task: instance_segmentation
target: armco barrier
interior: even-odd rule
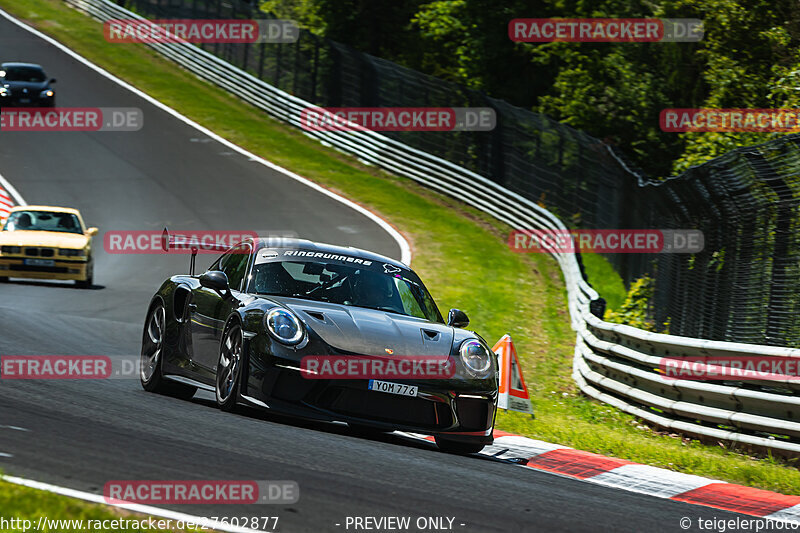
[[[663,378],[656,370],[661,357],[716,356],[736,355],[800,357],[800,350],[695,339],[648,332],[628,326],[604,322],[590,312],[590,302],[600,297],[582,277],[575,255],[570,253],[553,253],[565,277],[572,328],[577,332],[572,376],[584,393],[659,426],[676,432],[800,454],[800,399],[796,394],[800,387],[788,381],[769,384],[722,382],[714,383]],[[566,229],[563,223],[549,211],[477,174],[374,132],[314,131],[305,134],[362,160],[418,182],[432,189],[456,198],[489,214],[515,228]],[[199,77],[226,90],[277,118],[299,128],[301,110],[313,105],[276,88],[193,45],[152,43],[150,47]],[[143,18],[106,0],[63,0],[68,4],[99,20]]]

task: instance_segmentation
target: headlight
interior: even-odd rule
[[[282,343],[292,345],[300,342],[304,334],[302,326],[299,320],[293,313],[281,308],[274,308],[268,312],[265,318],[266,327],[273,336]]]
[[[22,252],[22,251],[21,247],[17,246],[3,246],[1,247],[0,248],[0,253],[9,254],[18,254]]]
[[[47,90],[45,93],[45,96],[50,97],[52,97],[54,94],[55,93],[51,90]]]
[[[460,356],[463,363],[466,367],[468,371],[474,375],[483,374],[488,371],[491,366],[492,359],[492,355],[487,348],[483,346],[480,342],[474,339],[470,339],[463,341],[459,349]]]
[[[68,249],[60,248],[59,250],[59,254],[63,256],[77,256],[84,255],[84,250],[82,249]]]

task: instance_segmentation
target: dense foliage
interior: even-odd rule
[[[614,144],[652,176],[667,176],[739,146],[757,143],[777,134],[727,133],[663,133],[659,126],[659,112],[666,107],[796,107],[800,98],[800,48],[800,4],[794,0],[666,0],[659,2],[638,0],[505,0],[502,5],[492,0],[269,0],[263,5],[280,16],[293,18],[312,31],[360,50],[448,80],[458,82],[523,107],[547,113],[557,119]],[[705,36],[700,43],[513,43],[507,36],[508,22],[515,18],[543,18],[548,17],[641,17],[696,18],[704,20]]]

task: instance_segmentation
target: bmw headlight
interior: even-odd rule
[[[59,254],[63,256],[78,256],[83,255],[84,252],[83,249],[70,249],[60,248],[59,250]]]
[[[265,323],[267,328],[271,335],[284,344],[293,345],[298,343],[302,340],[304,332],[300,321],[294,314],[287,310],[282,308],[274,308],[268,312],[265,318]]]
[[[460,345],[459,352],[461,360],[469,372],[474,375],[480,375],[485,373],[490,369],[493,355],[482,343],[475,339],[467,339]]]
[[[22,248],[19,246],[4,246],[0,247],[0,253],[9,254],[18,254],[22,252]]]

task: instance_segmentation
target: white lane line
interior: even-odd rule
[[[0,425],[0,429],[9,429],[18,431],[22,431],[27,432],[31,430],[22,427],[10,425]]]
[[[0,457],[12,458],[13,456],[13,454],[6,453],[2,452],[0,452]]]
[[[8,192],[18,205],[23,206],[28,205],[24,199],[11,183],[9,182],[0,174],[0,185]],[[0,9],[0,15],[2,12]]]
[[[257,530],[234,526],[226,523],[211,521],[206,518],[141,504],[111,504],[106,502],[103,496],[22,478],[10,476],[2,476],[0,479],[15,484],[95,503],[117,507],[134,512],[186,522],[190,522],[210,529],[232,533],[269,533],[262,530]]]
[[[0,15],[14,24],[37,36],[99,74],[128,90],[155,106],[220,143],[254,161],[283,174],[349,207],[370,219],[385,231],[396,241],[401,251],[400,261],[409,266],[412,258],[410,244],[393,226],[373,212],[360,205],[329,190],[295,173],[262,158],[233,143],[186,117],[178,112],[91,62],[49,36],[16,19],[3,10],[0,10]]]

